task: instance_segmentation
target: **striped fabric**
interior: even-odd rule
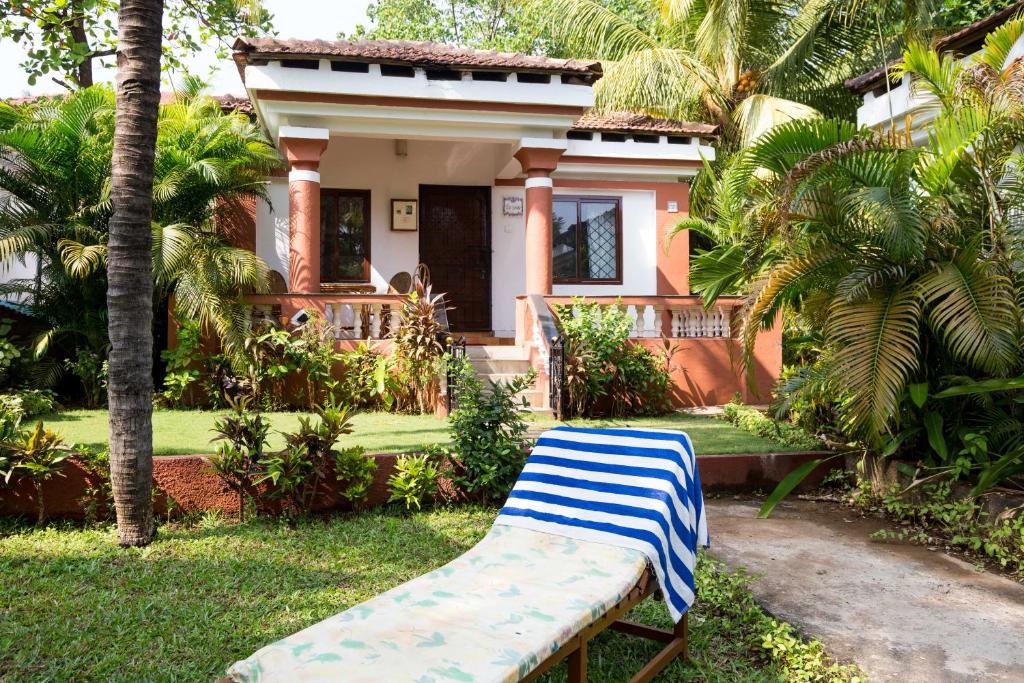
[[[605,543],[642,551],[653,566],[673,619],[678,622],[694,601],[694,571],[698,547],[710,545],[696,459],[688,435],[679,431],[639,429],[600,429],[557,427],[541,435],[495,524],[521,527],[581,540]]]

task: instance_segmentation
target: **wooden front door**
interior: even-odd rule
[[[491,260],[490,187],[420,185],[419,249],[420,260],[429,267],[434,293],[444,293],[449,307],[448,316],[451,330],[458,332],[491,331]]]

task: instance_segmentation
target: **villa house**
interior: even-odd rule
[[[919,145],[926,141],[930,124],[939,110],[934,96],[913,89],[910,75],[887,81],[886,74],[900,61],[898,60],[846,81],[847,88],[862,98],[862,103],[857,112],[857,124],[888,132],[894,129],[899,133],[909,133],[914,144]],[[951,53],[968,62],[982,47],[988,34],[1024,11],[1024,2],[1018,2],[987,17],[936,40],[934,46],[938,51]],[[1024,36],[1016,41],[1009,52],[1003,68],[1024,56]]]
[[[389,41],[309,41],[239,38],[234,55],[255,116],[287,162],[287,171],[270,180],[272,207],[257,206],[251,220],[235,231],[236,242],[255,250],[280,276],[276,292],[251,298],[257,308],[284,319],[316,310],[332,324],[341,346],[386,337],[400,298],[388,289],[394,276],[426,268],[435,292],[445,293],[452,336],[466,335],[481,371],[498,377],[536,366],[541,378],[530,402],[546,408],[553,305],[578,296],[609,303],[621,300],[635,320],[634,341],[664,350],[671,359],[679,404],[722,404],[738,393],[754,398],[742,378],[730,323],[737,300],[727,298],[706,312],[688,288],[689,237],[685,232],[668,242],[665,234],[687,213],[688,185],[704,159],[714,159],[714,126],[631,115],[588,114],[594,102],[593,85],[603,74],[599,63],[480,51],[437,44]],[[755,374],[763,401],[782,364],[778,329],[758,341]]]

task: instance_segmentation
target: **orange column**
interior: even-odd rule
[[[281,146],[285,153],[289,164],[289,291],[295,293],[315,293],[320,291],[320,181],[319,166],[321,156],[328,143],[328,131],[320,129],[288,129],[288,138],[283,127],[281,139]]]
[[[550,295],[552,291],[552,211],[553,183],[551,177],[564,150],[545,147],[532,148],[522,147],[515,154],[527,176],[525,183],[525,211],[526,217],[525,240],[525,278],[526,294]]]
[[[688,213],[689,184],[684,183],[658,183],[656,191],[656,207],[659,242],[657,256],[657,294],[662,295],[689,295],[689,231],[683,231],[670,240],[667,239],[669,233]]]

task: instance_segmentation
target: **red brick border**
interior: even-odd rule
[[[159,514],[166,514],[170,500],[172,514],[218,510],[230,515],[237,514],[237,496],[212,473],[201,455],[178,456],[158,456],[154,458],[154,481],[158,492],[156,506]],[[790,472],[807,462],[829,454],[821,452],[780,453],[698,456],[702,484],[705,492],[750,492],[771,489]],[[72,461],[64,468],[64,477],[57,477],[45,483],[43,491],[48,517],[79,519],[84,517],[83,500],[91,480],[86,471]],[[23,516],[34,519],[36,508],[33,489],[23,480],[12,488],[0,487],[0,516]],[[395,454],[374,454],[379,466],[368,498],[368,507],[382,505],[388,501],[387,481],[394,469]],[[336,481],[326,481],[327,494],[321,497],[314,509],[348,511],[349,505],[337,495]],[[819,468],[802,484],[801,489],[813,488],[821,482],[828,470],[843,467],[843,461],[838,459]]]

